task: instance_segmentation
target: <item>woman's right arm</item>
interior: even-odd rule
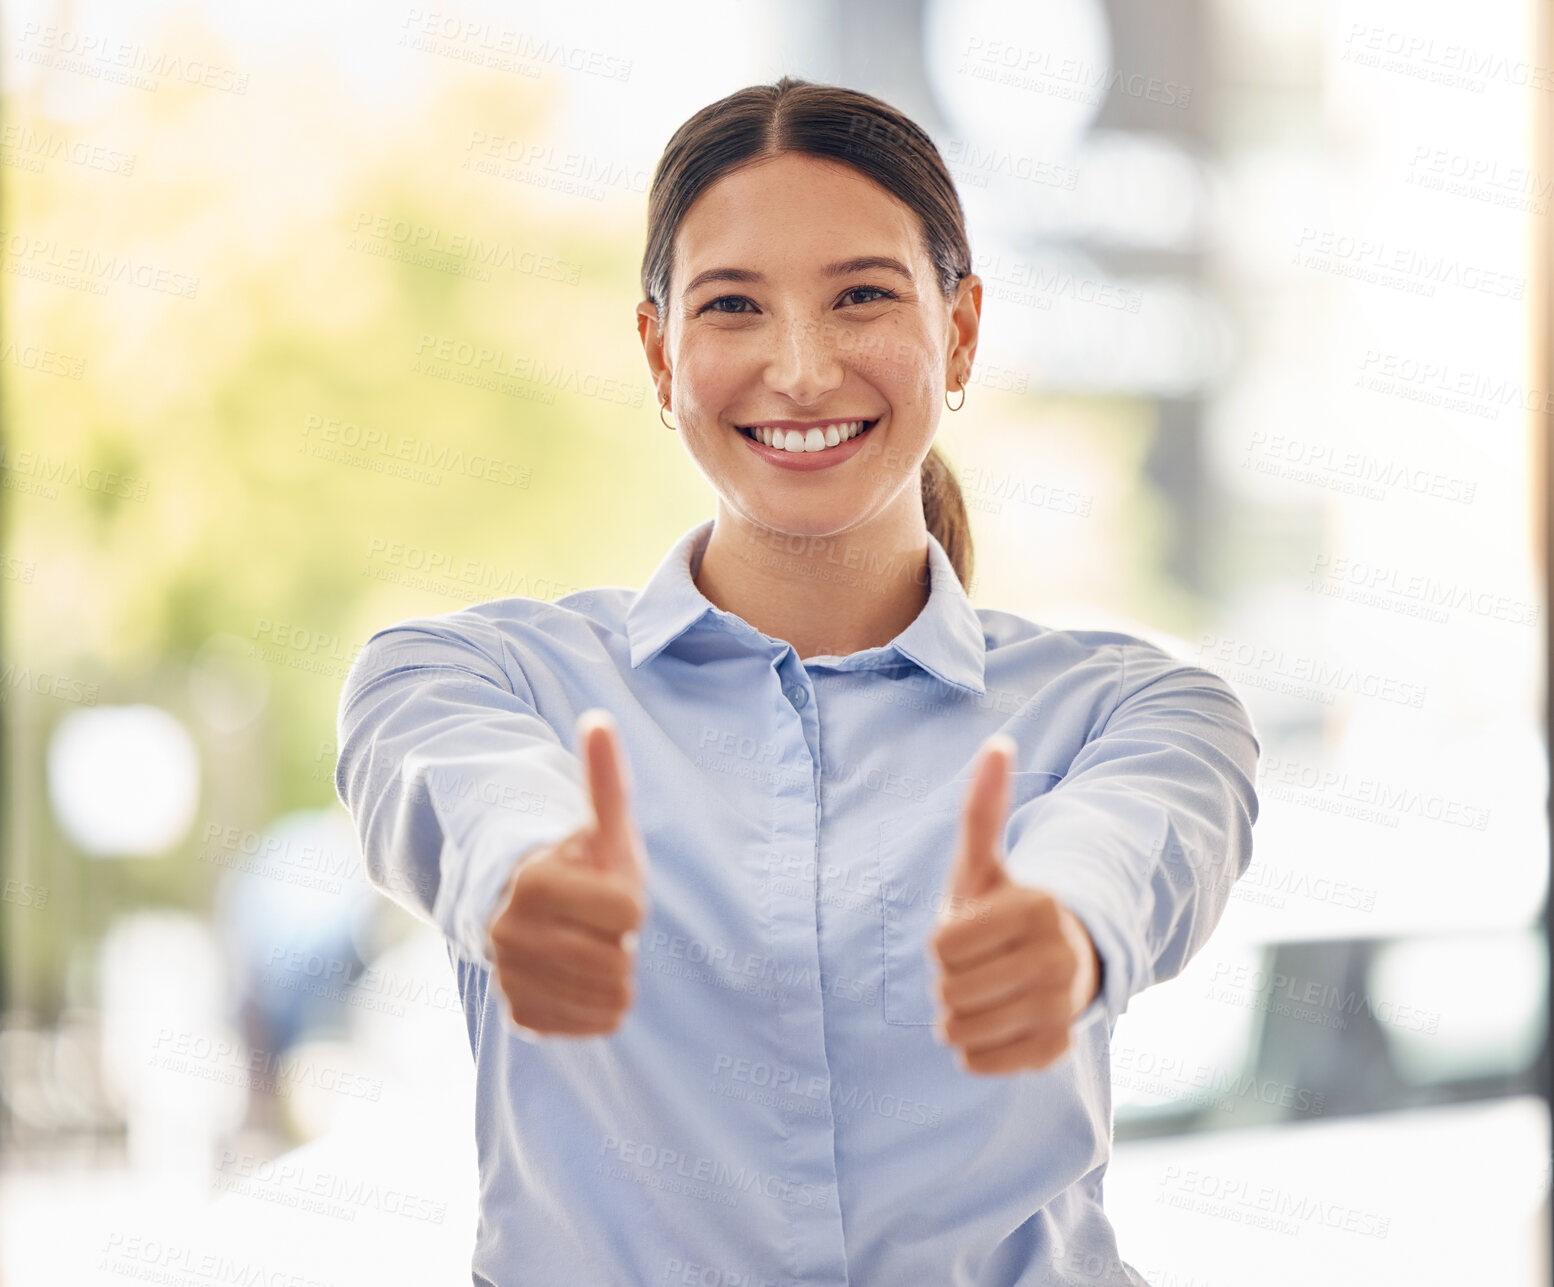
[[[495,626],[473,613],[448,619],[418,618],[379,632],[368,639],[346,678],[339,703],[336,790],[355,822],[368,881],[408,910],[439,928],[467,959],[493,965],[487,929],[516,869],[526,857],[592,823],[578,761],[539,713],[522,673],[503,665],[503,643]]]

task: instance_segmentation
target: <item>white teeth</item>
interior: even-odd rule
[[[805,431],[776,429],[768,426],[755,427],[751,432],[758,440],[767,446],[796,453],[818,451],[837,446],[858,434],[867,422],[861,420],[830,425],[823,430],[817,427]]]

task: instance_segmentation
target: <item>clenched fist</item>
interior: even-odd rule
[[[629,810],[627,772],[613,719],[596,708],[580,715],[577,729],[594,821],[554,844],[536,850],[519,865],[488,928],[496,977],[513,1023],[532,1034],[590,1036],[615,1032],[634,999],[632,982],[637,930],[646,912],[646,855]]]
[[[1100,961],[1089,935],[1078,918],[1049,893],[1015,883],[1002,866],[1001,839],[1009,807],[1012,741],[1000,734],[986,743],[966,799],[945,909],[930,938],[931,959],[938,960],[941,1019],[935,1035],[957,1048],[964,1071],[995,1074],[1047,1067],[1069,1049],[1071,1021],[1093,1001],[1099,988]]]

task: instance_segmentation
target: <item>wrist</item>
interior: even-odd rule
[[[1072,989],[1070,1019],[1075,1018],[1090,1006],[1100,994],[1103,980],[1104,964],[1084,923],[1068,909],[1060,905],[1065,934],[1075,948],[1078,966]]]

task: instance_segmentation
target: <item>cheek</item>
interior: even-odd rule
[[[676,402],[689,410],[693,407],[706,409],[715,415],[719,408],[740,385],[741,364],[717,345],[701,342],[694,345],[688,345],[681,351],[674,369]]]
[[[934,354],[922,335],[912,328],[904,325],[883,325],[845,337],[851,344],[842,350],[844,359],[863,378],[897,402],[919,400],[931,392],[937,368]]]

